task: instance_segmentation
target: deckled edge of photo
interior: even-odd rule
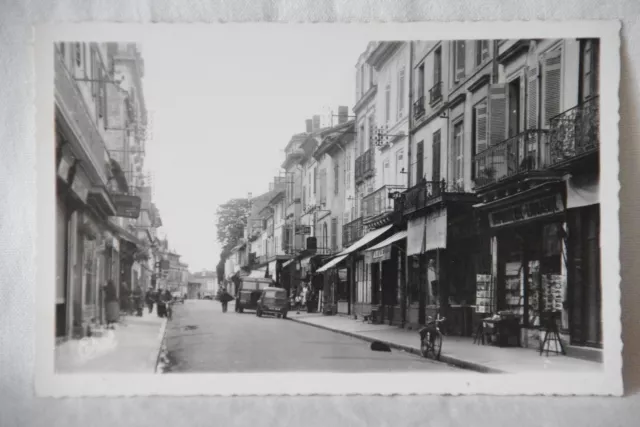
[[[461,395],[603,395],[618,396],[623,395],[619,242],[619,182],[618,143],[620,59],[620,21],[532,21],[476,22],[436,22],[371,24],[270,24],[250,23],[217,25],[197,24],[112,24],[96,23],[47,25],[35,27],[35,47],[33,52],[36,88],[37,241],[36,318],[35,392],[37,396],[57,397],[146,396],[241,396],[324,395],[407,395],[430,394]],[[332,41],[345,37],[361,37],[365,40],[445,40],[462,39],[599,37],[601,41],[601,115],[600,119],[601,143],[607,149],[600,151],[601,173],[601,215],[601,254],[603,333],[603,372],[599,374],[478,374],[471,371],[452,374],[426,372],[360,373],[297,372],[146,375],[120,374],[116,375],[54,374],[54,322],[55,234],[54,141],[54,96],[53,41],[142,41],[163,36],[174,42],[184,35],[232,40],[235,32],[255,31],[257,36],[270,32],[289,32],[330,31]]]

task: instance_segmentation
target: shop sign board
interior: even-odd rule
[[[366,263],[374,263],[383,261],[391,259],[391,245],[371,251],[366,252]]]
[[[549,216],[564,211],[564,205],[560,192],[552,195],[543,197],[538,199],[526,202],[490,213],[489,218],[491,227],[499,227],[528,220],[538,218]]]
[[[141,205],[141,198],[137,196],[126,195],[122,194],[114,194],[112,196],[116,210],[116,216],[121,217],[136,219],[139,217]]]

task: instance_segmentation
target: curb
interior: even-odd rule
[[[288,317],[287,319],[297,323],[322,329],[359,339],[368,342],[372,342],[376,341],[381,342],[387,345],[391,348],[404,351],[422,357],[419,349],[409,346],[365,336],[359,334],[307,322],[297,319]],[[442,353],[438,361],[460,368],[481,373],[506,373],[506,372],[479,364],[443,354]]]
[[[161,354],[168,321],[165,317],[163,320],[158,337],[159,337],[159,344],[158,349],[153,351],[150,357],[152,361],[154,367],[153,369],[153,373],[157,373],[159,360]]]

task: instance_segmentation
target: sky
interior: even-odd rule
[[[232,198],[245,197],[250,192],[255,196],[268,191],[269,185],[278,174],[284,158],[284,149],[293,134],[305,132],[305,120],[316,114],[327,114],[332,108],[336,115],[339,105],[353,107],[355,100],[355,66],[359,56],[366,48],[366,39],[332,40],[324,33],[303,35],[298,31],[297,36],[244,34],[231,40],[208,40],[202,37],[189,39],[171,38],[146,40],[141,46],[144,63],[143,85],[147,110],[153,121],[153,137],[147,144],[146,168],[151,175],[155,201],[163,221],[162,233],[166,234],[170,248],[178,252],[193,272],[203,269],[214,269],[219,259],[220,248],[216,240],[215,214],[217,206]]]

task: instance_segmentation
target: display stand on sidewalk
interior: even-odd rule
[[[558,312],[544,312],[544,338],[540,346],[540,356],[546,351],[547,358],[550,352],[558,354],[567,355],[560,337],[557,323],[560,313]],[[555,350],[551,350],[551,342],[554,342],[554,346]],[[560,349],[558,352],[558,346],[559,345]]]

